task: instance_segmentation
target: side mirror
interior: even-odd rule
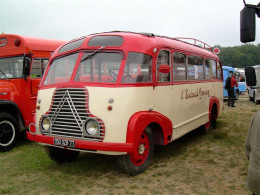
[[[240,41],[244,43],[255,41],[255,27],[256,29],[255,20],[255,16],[256,12],[254,8],[252,8],[244,7],[242,11],[241,9],[240,16]]]
[[[25,56],[24,58],[23,65],[23,74],[24,78],[27,78],[30,74],[30,70],[31,58]]]
[[[170,73],[170,66],[165,64],[161,64],[163,65],[160,65],[159,70],[160,73]]]
[[[246,84],[249,86],[256,86],[256,77],[255,68],[251,67],[246,67],[245,70]]]

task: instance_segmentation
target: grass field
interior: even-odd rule
[[[45,153],[44,148],[36,143],[28,142],[24,136],[19,146],[7,153],[0,153],[0,194],[108,194],[179,194],[183,195],[194,194],[207,195],[214,194],[238,194],[236,195],[252,194],[246,189],[245,182],[246,178],[248,161],[245,154],[245,140],[251,118],[255,112],[259,110],[260,106],[248,101],[247,95],[242,95],[236,103],[237,108],[232,108],[225,106],[223,111],[217,122],[217,128],[213,130],[206,135],[199,134],[195,131],[190,133],[166,146],[155,148],[154,158],[152,163],[145,172],[137,176],[133,177],[121,173],[116,163],[116,157],[111,156],[82,153],[76,162],[62,164],[58,164],[50,160]]]

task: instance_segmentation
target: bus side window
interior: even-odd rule
[[[222,79],[221,68],[220,64],[221,63],[217,62],[217,77],[218,79]]]
[[[176,81],[183,81],[187,79],[186,72],[186,58],[185,54],[180,53],[176,52],[174,53],[173,54],[173,80]]]
[[[216,77],[216,61],[214,60],[206,59],[205,62],[205,79],[215,79]]]
[[[171,80],[171,73],[162,73],[158,72],[158,70],[161,64],[169,65],[170,67],[170,55],[169,51],[161,50],[163,51],[160,51],[158,56],[157,58],[157,62],[156,75],[158,78],[158,82],[170,82]]]
[[[41,66],[42,70],[42,75],[43,75],[48,65],[49,60],[47,59],[43,59],[41,60],[41,64],[42,68]]]
[[[48,59],[44,59],[37,58],[33,59],[31,71],[30,78],[41,78],[44,72],[47,67],[48,61]]]
[[[146,54],[135,52],[129,52],[128,54],[127,61],[125,65],[125,68],[123,73],[121,82],[124,83],[148,83],[152,82],[152,56]]]
[[[192,55],[188,57],[188,80],[203,80],[204,78],[203,63],[203,59],[202,57],[194,56],[193,57]]]

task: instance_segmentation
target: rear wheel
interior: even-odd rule
[[[130,175],[134,176],[139,174],[146,170],[150,163],[153,155],[154,149],[154,137],[152,132],[151,129],[147,127],[142,133],[139,138],[137,138],[136,143],[137,143],[135,147],[133,152],[126,155],[119,156],[119,164],[122,169],[127,173]]]
[[[0,152],[5,152],[11,150],[17,143],[19,139],[20,133],[19,127],[17,122],[15,118],[11,115],[8,113],[3,112],[1,113],[0,114]]]
[[[205,124],[200,127],[201,131],[203,134],[207,134],[211,129],[215,129],[216,127],[217,113],[217,109],[215,105],[212,109],[211,113],[210,114],[210,120]]]
[[[49,146],[45,146],[45,150],[47,154],[52,160],[57,162],[60,163],[66,162],[70,162],[75,161],[79,154],[79,151],[68,150],[66,149],[58,148]]]

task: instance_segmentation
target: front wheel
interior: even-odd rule
[[[139,174],[146,170],[150,163],[153,155],[154,149],[154,137],[152,132],[150,128],[147,127],[137,139],[136,142],[135,147],[133,152],[126,155],[119,156],[119,165],[124,171],[130,175],[134,176]]]
[[[59,163],[70,162],[75,161],[79,154],[79,151],[68,150],[66,149],[58,148],[49,146],[45,146],[45,150],[48,156],[54,161]]]
[[[3,112],[1,113],[0,114],[0,152],[5,152],[11,150],[17,143],[19,139],[20,132],[17,121],[16,120],[13,116],[8,113]]]

